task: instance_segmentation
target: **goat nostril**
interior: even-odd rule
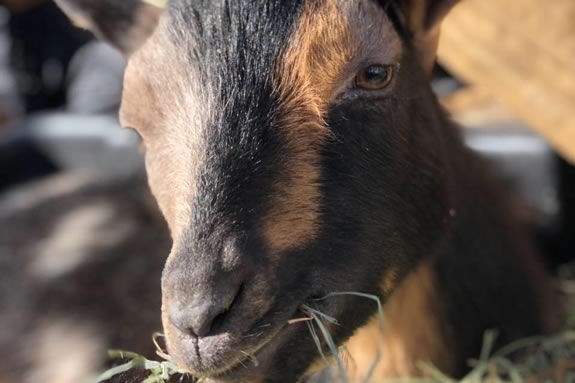
[[[210,327],[210,330],[214,330],[215,331],[219,328],[220,328],[222,324],[223,324],[228,313],[227,309],[226,311],[223,312],[219,314],[214,318],[212,323]]]
[[[209,332],[214,332],[219,330],[223,326],[228,315],[230,311],[233,307],[237,305],[240,297],[242,295],[244,287],[242,283],[237,291],[233,299],[225,309],[214,317],[211,324]]]
[[[239,298],[243,291],[243,285],[235,291],[235,294],[229,294],[226,298],[225,294],[215,299],[200,303],[193,302],[183,307],[177,304],[171,307],[169,315],[170,320],[174,326],[183,332],[191,336],[199,338],[205,337],[219,330],[224,325],[232,307],[238,303]]]

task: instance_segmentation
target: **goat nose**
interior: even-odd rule
[[[208,293],[196,293],[189,299],[177,300],[168,306],[168,313],[170,320],[174,326],[184,333],[196,337],[200,338],[208,336],[214,328],[216,323],[223,323],[227,314],[237,299],[240,293],[241,288],[229,288],[224,291],[219,291],[218,294]]]

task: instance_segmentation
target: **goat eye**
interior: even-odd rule
[[[390,65],[374,64],[376,65],[371,65],[363,69],[356,75],[355,82],[356,87],[367,90],[380,90],[388,86],[393,78],[396,66]]]

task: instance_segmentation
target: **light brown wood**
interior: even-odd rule
[[[472,86],[464,88],[444,97],[440,100],[443,106],[454,120],[461,125],[470,128],[491,126],[495,127],[499,124],[515,123],[518,119],[505,105],[484,87],[478,86]]]
[[[508,107],[513,113],[540,133],[568,159],[575,162],[575,0],[465,0],[458,5],[444,23],[439,50],[439,61],[453,73],[467,82],[485,87]]]

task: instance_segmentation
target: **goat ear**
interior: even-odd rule
[[[441,22],[449,12],[460,0],[404,0],[404,13],[407,25],[413,37],[413,40],[420,56],[420,59],[425,70],[429,73],[431,73],[436,56],[439,39]]]
[[[116,47],[126,55],[130,54],[140,47],[156,28],[162,9],[140,0],[55,0],[58,4],[74,23],[80,27],[90,30],[102,39],[107,41]]]

